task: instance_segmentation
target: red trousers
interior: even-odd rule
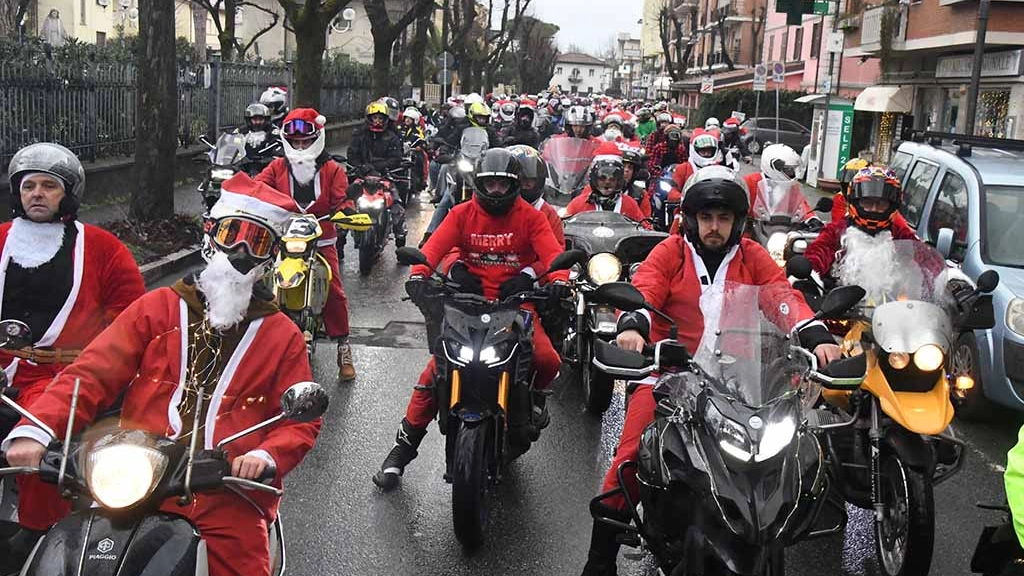
[[[270,576],[269,558],[268,523],[261,512],[236,494],[226,491],[196,494],[192,503],[185,507],[178,506],[176,497],[165,500],[161,510],[187,517],[195,524],[207,546],[210,576]]]
[[[433,355],[421,375],[417,384],[418,388],[414,390],[407,407],[406,418],[413,428],[425,428],[436,415],[437,411],[432,392],[422,387],[433,387],[436,365]],[[533,360],[536,377],[534,384],[537,389],[547,389],[558,373],[561,359],[543,329],[538,318],[535,318],[533,340],[534,355]]]
[[[345,338],[350,334],[348,303],[341,281],[338,253],[335,244],[326,246],[320,246],[320,253],[326,260],[330,268],[332,275],[328,296],[323,313],[324,326],[328,337],[333,338]]]
[[[16,481],[19,493],[18,500],[19,523],[26,528],[38,531],[48,530],[51,526],[69,514],[71,510],[70,502],[62,498],[55,485],[43,482],[36,474],[16,476]],[[18,404],[30,410],[33,402],[45,392],[50,379],[36,381],[19,388]]]
[[[606,475],[601,489],[602,493],[618,488],[617,470],[624,461],[637,461],[641,435],[648,425],[654,421],[656,403],[653,397],[653,385],[640,384],[630,396],[623,427],[611,466]],[[625,487],[634,503],[638,500],[639,492],[634,467],[624,471]],[[625,498],[621,495],[617,495],[604,501],[606,505],[619,509],[625,508]]]

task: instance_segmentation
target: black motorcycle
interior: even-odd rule
[[[220,198],[222,184],[239,172],[245,172],[251,177],[255,177],[274,159],[281,149],[280,141],[274,140],[259,150],[253,151],[247,148],[245,135],[237,132],[226,132],[221,134],[216,143],[212,144],[204,136],[199,139],[210,148],[205,161],[197,157],[196,162],[209,162],[206,176],[197,188],[203,199],[205,208],[208,212]]]
[[[113,573],[113,568],[118,566],[117,574],[144,574],[156,576],[206,576],[207,560],[201,532],[185,517],[159,510],[165,499],[176,497],[185,505],[198,493],[229,489],[255,505],[242,489],[257,490],[280,496],[283,491],[266,483],[272,480],[276,471],[269,467],[259,482],[234,477],[223,446],[285,419],[303,422],[315,420],[325,412],[329,401],[326,392],[315,382],[300,382],[287,389],[281,400],[282,414],[224,439],[212,450],[201,449],[196,440],[200,435],[202,394],[195,411],[190,446],[141,430],[94,429],[74,439],[71,434],[78,397],[77,384],[74,392],[67,437],[60,439],[31,413],[3,395],[2,402],[51,435],[51,442],[39,468],[12,467],[0,468],[0,477],[34,473],[46,482],[56,484],[61,492],[75,499],[75,512],[55,524],[34,548],[21,573],[25,576],[88,576]],[[280,516],[270,524],[271,575],[280,576],[284,570],[284,543]],[[13,325],[29,329],[16,321],[0,322],[0,332]]]
[[[705,335],[715,342],[701,347],[693,358],[675,338],[677,329],[673,324],[670,339],[656,343],[651,354],[639,354],[598,341],[593,363],[610,374],[630,381],[661,374],[654,392],[657,405],[654,421],[641,435],[638,462],[625,462],[617,471],[620,486],[625,486],[625,470],[636,469],[640,502],[621,487],[595,497],[590,509],[596,520],[618,527],[626,544],[650,550],[664,575],[781,576],[784,572],[784,548],[797,541],[839,533],[846,515],[840,500],[830,496],[831,489],[826,458],[814,432],[834,424],[803,405],[802,383],[809,377],[827,387],[846,388],[860,385],[864,366],[838,361],[819,373],[814,356],[793,342],[789,334],[781,331],[760,313],[762,301],[778,307],[778,296],[761,287],[727,284],[717,331]],[[612,282],[596,289],[595,300],[626,310],[647,309],[659,315],[632,285]],[[823,306],[824,314],[837,313],[859,301],[864,292],[853,286],[829,298]],[[614,518],[604,501],[620,493],[626,500],[630,521]]]
[[[587,412],[600,415],[608,408],[613,393],[614,379],[593,366],[592,359],[595,340],[609,341],[615,338],[617,315],[613,307],[594,302],[590,297],[594,290],[606,283],[629,279],[653,248],[668,236],[666,233],[644,230],[640,225],[619,213],[608,211],[590,211],[577,214],[563,220],[567,248],[579,249],[586,255],[578,273],[574,275],[574,290],[573,315],[569,322],[562,345],[563,357],[576,365],[575,376],[582,388]]]
[[[512,296],[503,300],[491,300],[479,295],[460,292],[459,286],[434,271],[434,296],[443,299],[444,319],[434,355],[437,365],[437,380],[432,389],[438,409],[439,430],[446,436],[446,481],[452,484],[452,517],[456,536],[467,548],[481,545],[488,517],[487,494],[490,485],[500,483],[505,466],[528,450],[531,443],[539,437],[537,428],[532,421],[533,391],[532,340],[535,315],[520,308],[525,303],[549,299],[544,289]],[[426,258],[417,248],[405,247],[397,251],[399,262],[408,265],[428,265]],[[568,269],[579,256],[578,252],[560,254],[552,264],[551,271]]]

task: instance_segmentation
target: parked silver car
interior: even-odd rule
[[[960,136],[958,145],[951,144],[951,139],[928,133],[929,143],[908,140],[900,145],[891,164],[903,182],[904,200],[901,212],[922,239],[935,242],[940,228],[952,228],[955,238],[951,259],[960,263],[964,272],[975,281],[985,270],[996,270],[1001,278],[993,296],[995,328],[961,334],[954,349],[951,365],[954,373],[971,376],[975,385],[969,389],[970,380],[962,379],[953,392],[958,416],[975,419],[989,415],[986,405],[989,400],[1019,410],[1024,410],[1024,168],[1024,142]]]
[[[798,152],[810,143],[811,133],[809,129],[794,121],[784,118],[778,118],[778,133],[776,133],[776,117],[760,117],[746,119],[740,126],[747,130],[743,137],[751,154],[759,154],[765,145],[772,143],[779,143],[786,144]]]

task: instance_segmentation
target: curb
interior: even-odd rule
[[[202,261],[200,250],[200,246],[195,246],[178,251],[153,262],[146,264],[140,267],[141,272],[145,283],[147,287],[154,282],[164,277],[181,271]]]

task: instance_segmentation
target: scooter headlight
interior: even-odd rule
[[[706,405],[704,417],[707,426],[722,451],[732,457],[745,462],[750,461],[752,457],[751,442],[744,428],[733,420],[726,418],[710,400]]]
[[[229,179],[233,177],[235,173],[233,170],[225,168],[219,168],[217,169],[211,169],[210,175],[212,179],[221,180],[225,180]]]
[[[379,210],[383,208],[386,201],[382,198],[369,199],[364,197],[360,197],[357,202],[358,207],[361,209],[370,209]]]
[[[463,158],[457,161],[457,168],[462,172],[467,173],[473,171],[473,163],[467,159]]]
[[[587,274],[590,280],[598,285],[617,281],[620,278],[622,270],[621,263],[615,255],[610,253],[599,253],[590,258],[587,267]]]
[[[130,444],[112,444],[99,448],[88,455],[86,466],[86,481],[93,498],[104,507],[112,509],[122,509],[136,505],[150,495],[162,477],[168,465],[168,457],[156,449]]]
[[[787,234],[782,232],[776,232],[770,236],[766,244],[766,248],[775,262],[779,264],[782,268],[785,266],[784,252],[788,241]]]
[[[925,372],[931,372],[937,370],[944,365],[944,354],[941,348],[933,344],[927,344],[919,349],[914,354],[914,362],[917,368]]]

